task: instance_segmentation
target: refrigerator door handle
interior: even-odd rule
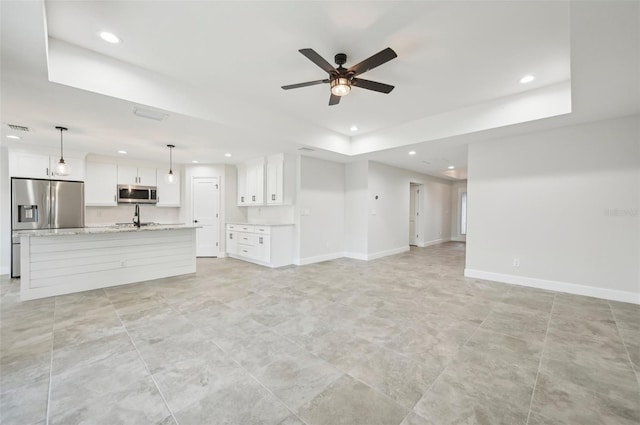
[[[49,190],[46,195],[46,201],[45,205],[47,210],[47,217],[49,218],[49,222],[47,228],[53,228],[57,218],[57,208],[54,208],[55,197],[54,193],[55,189],[55,182],[51,182],[50,185]]]

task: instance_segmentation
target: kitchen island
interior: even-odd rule
[[[21,237],[21,300],[28,300],[138,282],[196,272],[196,261],[195,250],[197,226],[177,225],[158,225],[138,228],[131,226],[113,226],[47,230],[31,230],[15,232]]]

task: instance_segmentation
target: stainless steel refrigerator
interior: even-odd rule
[[[84,228],[84,182],[78,182],[34,179],[12,178],[11,194],[12,198],[12,232],[23,230],[73,228]],[[20,237],[12,233],[12,261],[11,276],[17,278],[20,274]]]

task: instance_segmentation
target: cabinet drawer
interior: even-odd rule
[[[245,233],[242,232],[238,233],[238,244],[240,244],[250,246],[255,246],[259,243],[258,242],[259,235],[252,233]]]
[[[237,251],[237,255],[244,257],[246,257],[252,259],[257,259],[257,252],[258,250],[256,246],[252,246],[239,244],[238,247]]]
[[[238,225],[232,224],[227,224],[226,228],[228,229],[226,230],[236,230],[238,227]]]
[[[242,232],[254,232],[254,226],[250,225],[236,225],[235,229]]]
[[[269,226],[256,226],[255,228],[255,232],[258,234],[263,234],[270,235],[271,233],[271,227]]]

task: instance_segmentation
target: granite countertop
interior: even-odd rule
[[[48,229],[26,230],[14,231],[12,236],[27,236],[36,237],[51,236],[74,235],[100,234],[113,233],[136,232],[188,229],[192,229],[202,227],[198,226],[181,224],[160,224],[156,225],[145,226],[138,228],[134,226],[121,226],[113,225],[79,228],[57,229]]]
[[[252,222],[240,222],[228,221],[230,222],[226,222],[226,224],[241,225],[262,226],[292,226],[295,224],[293,223],[274,223],[264,222],[260,223]]]

